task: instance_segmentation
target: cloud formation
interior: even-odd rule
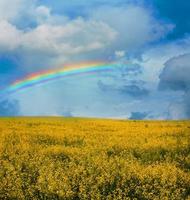
[[[117,0],[94,0],[90,1],[84,0],[63,1],[39,0],[15,0],[14,4],[9,0],[1,0],[0,5],[0,85],[4,88],[14,81],[37,71],[62,67],[67,63],[98,61],[113,62],[119,65],[109,73],[96,73],[92,75],[83,75],[64,79],[45,85],[28,89],[20,93],[16,93],[9,97],[11,102],[13,98],[19,101],[19,107],[13,103],[8,105],[19,110],[22,115],[53,115],[109,117],[156,118],[180,118],[189,116],[189,84],[187,75],[183,71],[190,72],[187,64],[190,57],[184,54],[190,52],[190,39],[186,37],[178,41],[163,41],[174,29],[176,25],[158,15],[153,6],[147,6],[145,0]],[[158,83],[161,90],[157,90]],[[180,53],[184,55],[179,59]],[[166,87],[169,91],[165,92]],[[151,115],[147,114],[146,109]]]
[[[2,12],[0,16],[0,28],[2,31],[0,37],[0,52],[5,53],[11,53],[16,52],[21,58],[22,64],[28,68],[39,64],[43,69],[49,62],[51,66],[62,64],[71,60],[91,60],[92,58],[96,60],[100,59],[106,60],[115,55],[115,52],[133,51],[137,51],[138,48],[150,42],[156,41],[168,34],[173,28],[172,24],[165,23],[155,18],[151,10],[146,8],[142,5],[129,3],[121,6],[105,1],[108,6],[104,4],[95,4],[99,5],[94,12],[91,6],[85,11],[88,17],[80,16],[76,16],[72,19],[70,16],[53,13],[48,5],[40,4],[34,1],[18,0],[15,5],[7,7],[8,3],[12,5],[9,1],[2,0],[0,7],[2,10],[6,5],[7,8],[6,13]],[[76,5],[83,3],[81,2],[75,1]],[[27,9],[27,13],[23,11]],[[40,60],[39,63],[35,60]]]
[[[99,49],[103,48],[111,43],[115,38],[117,33],[105,23],[93,21],[91,20],[87,21],[81,18],[79,18],[63,25],[54,25],[46,24],[40,25],[34,29],[28,31],[24,31],[17,29],[17,27],[11,24],[6,21],[0,21],[0,29],[3,30],[0,35],[0,50],[2,53],[13,52],[13,51],[20,52],[22,56],[37,55],[53,57],[57,56],[57,60],[62,56],[63,62],[68,60],[71,56],[89,52]]]
[[[119,7],[104,6],[94,11],[93,16],[94,19],[103,21],[118,31],[118,37],[116,43],[113,44],[113,48],[129,51],[137,51],[137,48],[141,47],[164,37],[174,28],[174,25],[172,24],[165,23],[154,18],[152,11],[142,6],[130,4]]]
[[[122,94],[126,94],[133,97],[134,98],[141,98],[145,97],[149,95],[149,91],[141,86],[136,85],[132,84],[134,85],[130,85],[122,86],[124,87],[120,88],[120,92],[121,90]]]
[[[14,21],[18,18],[21,13],[23,13],[23,12],[29,4],[32,4],[30,3],[35,1],[31,0],[33,1],[21,0],[15,0],[14,3],[10,0],[1,0],[0,3],[0,18],[1,20]]]
[[[190,87],[190,75],[189,77],[190,71],[190,64],[189,66],[190,60],[190,54],[185,54],[183,55],[182,55],[172,58],[165,63],[165,66],[161,74],[160,75],[160,80],[159,87],[161,90],[165,90],[168,89],[176,91],[176,90],[183,91],[184,93],[184,97],[183,102],[180,107],[185,107],[185,110],[187,117],[190,117],[190,105],[189,101]]]

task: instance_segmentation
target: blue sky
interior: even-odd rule
[[[189,101],[190,93],[190,22],[190,2],[177,0],[79,0],[72,0],[68,1],[62,0],[55,1],[49,0],[15,0],[14,4],[9,0],[1,0],[0,5],[0,87],[0,116],[34,116],[44,115],[53,116],[94,117],[132,119],[188,119],[190,115],[190,105]],[[69,77],[25,90],[11,94],[1,92],[16,80],[21,79],[29,74],[44,70],[57,68],[67,63],[87,62],[89,61],[100,61],[117,63],[120,67],[110,72],[98,72],[92,75],[85,75]]]

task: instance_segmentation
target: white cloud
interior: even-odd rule
[[[115,54],[116,58],[121,58],[125,56],[125,51],[115,51]]]
[[[173,29],[173,25],[158,20],[150,10],[138,5],[129,4],[122,7],[117,7],[117,5],[111,7],[100,6],[95,9],[91,8],[87,18],[78,17],[70,20],[69,16],[57,15],[51,12],[51,9],[43,5],[36,6],[35,1],[19,0],[15,0],[14,4],[9,0],[1,0],[0,5],[0,53],[16,53],[22,61],[22,70],[33,71],[56,66],[65,62],[72,62],[80,60],[96,60],[100,59],[107,60],[108,58],[121,59],[126,56],[125,53],[130,57],[130,53],[136,52],[144,50],[145,46],[164,37]],[[64,81],[45,87],[33,88],[25,93],[18,93],[13,96],[19,101],[22,114],[34,115],[62,113],[67,110],[73,113],[77,116],[102,116],[106,117],[113,116],[128,116],[137,109],[140,112],[148,112],[154,110],[153,113],[158,119],[167,109],[171,99],[164,97],[162,92],[157,93],[156,88],[159,79],[158,76],[164,65],[169,58],[187,50],[188,43],[189,39],[182,44],[166,44],[157,46],[144,52],[142,57],[147,62],[134,61],[141,64],[145,70],[140,79],[147,82],[148,87],[151,91],[150,97],[143,101],[138,101],[116,95],[101,92],[97,86],[100,77],[89,77],[73,80],[74,85],[65,85]],[[117,72],[118,79],[122,76],[121,72]],[[27,26],[28,21],[32,22],[32,26]],[[127,83],[120,80],[121,86]],[[177,116],[176,111],[172,116]],[[23,25],[25,18],[27,23]],[[156,82],[153,88],[152,82]],[[130,75],[129,79],[134,79]],[[175,95],[176,99],[179,96]]]
[[[14,22],[20,17],[29,13],[32,12],[32,11],[35,6],[35,4],[36,0],[13,0],[15,1],[9,0],[1,0],[0,3],[0,20],[5,20],[9,21]]]
[[[52,57],[60,62],[68,61],[71,57],[76,56],[105,48],[107,48],[113,41],[116,38],[117,32],[106,24],[102,22],[91,20],[86,20],[79,18],[68,22],[62,25],[46,24],[39,24],[36,28],[25,31],[21,30],[20,31],[17,27],[6,21],[0,21],[0,29],[2,30],[0,34],[0,51],[3,52],[14,51],[20,54],[23,60],[25,60],[26,66],[30,65],[29,59],[32,65],[41,57],[45,57],[44,63],[49,62]]]
[[[15,18],[19,13],[18,11],[22,9],[23,5],[23,2],[26,0],[14,0],[14,4],[12,0],[1,0],[0,3],[0,19],[3,20],[10,20]]]
[[[17,29],[17,28],[6,21],[5,20],[1,20],[0,23],[0,31],[1,29],[0,36],[0,52],[6,52],[15,50],[19,46],[21,42],[22,32]]]
[[[25,49],[30,50],[38,51],[42,53],[46,53],[70,55],[82,53],[102,48],[108,45],[115,39],[116,33],[114,30],[107,25],[101,22],[91,21],[93,20],[86,21],[81,18],[79,18],[68,23],[62,26],[60,25],[54,26],[56,25],[47,25],[49,24],[40,25],[35,29],[28,32],[24,34],[22,44]]]
[[[150,10],[146,9],[141,6],[133,5],[129,4],[128,6],[120,7],[102,7],[98,9],[93,12],[93,18],[102,21],[106,23],[118,31],[119,34],[116,43],[114,44],[114,48],[117,47],[121,49],[131,50],[135,50],[137,48],[150,42],[155,41],[166,36],[166,35],[175,27],[171,24],[164,23],[154,18],[153,14]]]
[[[140,48],[150,42],[155,41],[165,36],[173,27],[173,25],[160,22],[153,17],[153,13],[149,10],[141,6],[129,4],[123,7],[114,6],[97,8],[94,12],[90,9],[91,13],[89,13],[88,19],[80,18],[71,19],[67,16],[60,16],[51,13],[51,9],[44,5],[36,6],[34,0],[29,3],[25,0],[16,0],[15,6],[9,12],[13,14],[7,18],[5,13],[1,13],[0,17],[5,19],[0,25],[0,29],[3,30],[0,34],[0,48],[1,52],[6,51],[15,51],[21,58],[27,68],[31,67],[33,65],[42,65],[45,67],[49,62],[52,66],[66,61],[83,59],[84,60],[102,60],[102,59],[106,60],[115,56],[124,56],[124,52],[139,51]],[[17,25],[13,25],[17,15],[22,15],[22,19],[29,18],[31,21],[36,23],[36,27],[32,28],[19,29]],[[2,8],[7,6],[6,0],[2,0]],[[7,21],[13,19],[9,22]]]
[[[47,21],[51,18],[51,12],[50,8],[47,7],[42,5],[43,6],[38,6],[35,10],[34,12],[37,19],[37,21],[40,25],[41,24]]]

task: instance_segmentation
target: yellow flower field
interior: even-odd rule
[[[47,200],[60,199],[90,199],[94,200],[107,199],[138,199],[142,200],[149,199],[162,199],[160,200],[172,199],[177,200],[190,199],[190,121],[135,121],[113,120],[90,119],[68,118],[2,118],[0,121],[0,199],[28,199],[43,199]]]

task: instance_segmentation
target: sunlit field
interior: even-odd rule
[[[2,118],[0,121],[0,199],[47,199],[51,200],[56,199],[92,199],[96,200],[103,199],[169,199],[181,200],[184,199],[190,199],[190,121],[140,121],[104,120],[69,118]]]

